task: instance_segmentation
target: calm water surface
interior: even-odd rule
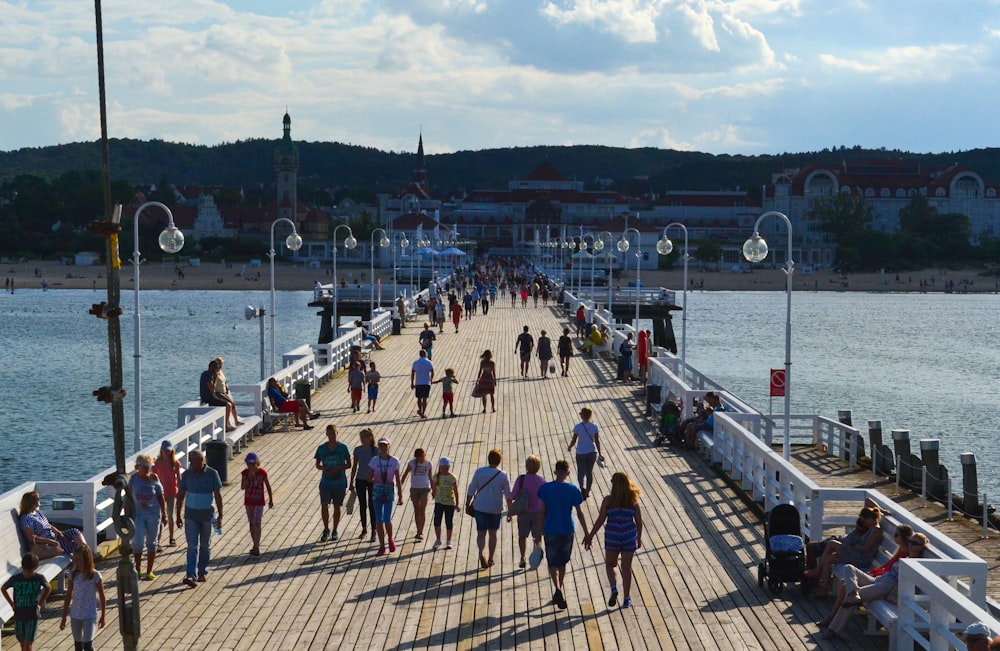
[[[960,475],[959,453],[976,451],[982,489],[994,496],[1000,488],[1000,452],[994,442],[1000,399],[994,387],[1000,354],[990,343],[997,337],[1000,295],[849,294],[797,292],[793,297],[792,410],[796,413],[816,413],[834,418],[838,409],[853,409],[854,423],[864,429],[869,419],[881,420],[885,431],[910,428],[914,451],[920,438],[941,438],[942,459],[956,478]],[[103,300],[104,292],[19,290],[15,295],[0,294],[0,365],[7,400],[0,401],[0,417],[6,428],[0,441],[0,492],[29,479],[83,479],[113,464],[109,406],[97,403],[90,393],[109,378],[106,324],[86,314],[92,303]],[[142,291],[143,374],[143,430],[147,441],[160,438],[175,427],[177,406],[197,396],[197,378],[210,359],[221,354],[231,384],[257,380],[259,373],[259,325],[242,319],[244,305],[270,305],[267,291]],[[688,297],[688,362],[764,411],[768,408],[768,370],[784,363],[785,294],[781,292],[691,292]],[[312,292],[279,292],[277,299],[277,353],[317,340],[319,322],[315,309],[307,307]],[[125,387],[132,393],[132,293],[122,291],[126,315],[122,322]],[[127,448],[132,442],[132,402],[125,400]],[[776,398],[773,409],[780,412],[783,404]]]

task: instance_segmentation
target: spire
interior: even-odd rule
[[[428,178],[425,160],[424,148],[422,138],[422,130],[419,135],[416,166],[413,173],[413,182],[419,185],[423,190],[429,194]]]

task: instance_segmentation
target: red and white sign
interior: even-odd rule
[[[785,396],[786,386],[786,375],[784,369],[770,369],[770,397],[781,397]]]

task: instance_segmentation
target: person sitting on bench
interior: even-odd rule
[[[267,392],[270,399],[279,412],[284,413],[293,413],[294,425],[301,425],[303,429],[313,429],[308,423],[308,417],[314,417],[318,414],[312,414],[309,409],[305,401],[289,398],[287,393],[283,387],[279,384],[275,378],[268,379],[268,387]]]
[[[685,445],[690,449],[695,449],[697,442],[697,436],[699,432],[706,431],[710,432],[714,431],[714,420],[713,415],[715,411],[726,411],[717,393],[711,391],[706,393],[701,404],[696,410],[696,416],[685,421],[684,428]]]

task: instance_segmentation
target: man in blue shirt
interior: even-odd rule
[[[213,503],[214,498],[217,525],[221,530],[223,514],[221,490],[222,483],[216,470],[206,465],[203,453],[196,449],[188,452],[189,468],[181,475],[176,500],[176,517],[178,527],[184,529],[188,548],[186,574],[183,582],[190,587],[197,587],[197,582],[205,582],[207,578],[207,567],[210,560],[210,543],[212,531]],[[186,508],[182,519],[182,510],[186,500]]]
[[[538,498],[541,503],[541,515],[549,572],[555,588],[552,603],[565,610],[568,606],[563,594],[564,578],[573,547],[575,530],[572,518],[572,512],[574,508],[585,537],[589,534],[583,511],[580,507],[584,500],[583,496],[578,487],[568,482],[570,469],[568,461],[560,460],[554,465],[555,480],[544,484],[538,489]]]
[[[348,447],[337,439],[338,430],[332,423],[326,426],[327,442],[318,447],[314,456],[316,469],[322,471],[319,487],[321,503],[321,515],[324,528],[320,541],[325,542],[331,538],[331,532],[329,524],[329,507],[332,502],[334,509],[332,533],[332,540],[338,540],[338,528],[341,517],[341,510],[348,486],[346,471],[351,468],[351,455]]]

